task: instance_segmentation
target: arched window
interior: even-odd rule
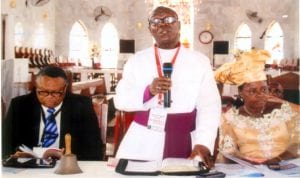
[[[70,62],[76,62],[74,63],[80,62],[82,66],[86,66],[90,67],[92,66],[92,62],[90,58],[88,53],[89,47],[89,42],[88,37],[87,30],[83,24],[79,21],[77,21],[73,24],[69,37],[69,56]]]
[[[181,1],[176,0],[164,1],[158,0],[160,1],[157,0],[153,1],[153,8],[155,8],[159,6],[164,6],[169,7],[173,9],[178,13],[179,19],[181,23],[180,38],[181,43],[186,47],[193,49],[194,35],[194,10],[195,12],[194,4],[194,0],[179,0]]]
[[[101,32],[101,68],[115,68],[117,67],[119,48],[119,40],[118,33],[115,27],[112,23],[106,23],[103,28]]]
[[[24,42],[24,32],[23,27],[21,23],[22,22],[19,22],[15,24],[14,34],[15,42],[15,46],[22,46]]]
[[[252,44],[252,33],[248,25],[244,23],[242,23],[238,28],[235,35],[234,44],[234,53],[242,52],[243,51],[247,51],[251,50]]]
[[[45,48],[46,46],[46,38],[45,33],[44,24],[40,23],[36,29],[34,33],[34,40],[33,47],[36,48]]]
[[[282,60],[284,55],[283,50],[283,32],[278,22],[273,21],[268,27],[266,32],[265,45],[265,50],[268,50],[271,54],[271,58],[268,62],[267,60],[267,64],[273,64],[274,62],[278,63]]]

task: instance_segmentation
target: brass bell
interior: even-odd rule
[[[77,158],[76,155],[71,153],[71,136],[70,134],[66,134],[65,137],[65,146],[66,150],[64,155],[61,157],[60,162],[58,167],[55,171],[56,174],[73,174],[82,173],[82,171],[79,167],[77,162]]]

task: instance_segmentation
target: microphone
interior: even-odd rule
[[[164,63],[163,66],[163,73],[165,77],[171,78],[172,70],[173,70],[172,63]],[[164,94],[164,107],[167,108],[171,107],[171,91],[169,90],[165,93]]]

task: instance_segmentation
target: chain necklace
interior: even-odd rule
[[[243,107],[244,110],[249,116],[254,117],[259,117],[263,114],[264,108],[260,111],[260,113],[255,114],[249,111],[245,105]]]

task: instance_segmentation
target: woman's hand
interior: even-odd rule
[[[158,78],[154,78],[154,79],[150,85],[150,91],[153,96],[159,93],[164,93],[168,91],[169,89],[170,91],[171,85],[171,79],[166,77],[156,77]]]
[[[277,163],[281,162],[282,159],[280,157],[276,157],[271,159],[266,160],[260,164],[270,165],[275,164],[279,164]]]
[[[193,150],[192,151],[192,152],[188,159],[193,159],[197,156],[199,156],[202,160],[205,166],[209,168],[215,167],[214,166],[214,160],[210,153],[209,149],[205,146],[201,145],[195,145]]]
[[[263,162],[261,163],[264,164],[276,164],[282,161],[283,160],[293,159],[298,157],[297,154],[289,151],[286,151],[277,156],[273,158],[266,160]],[[294,147],[294,145],[293,145],[289,147],[289,149],[293,149],[291,148]]]

